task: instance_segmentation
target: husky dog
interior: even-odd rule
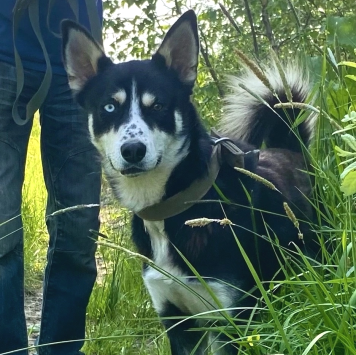
[[[241,251],[245,252],[261,279],[268,281],[273,279],[280,267],[275,246],[277,238],[280,246],[291,249],[296,245],[305,250],[312,235],[306,222],[313,219],[313,211],[308,201],[311,191],[311,184],[302,147],[308,145],[313,134],[314,118],[310,116],[295,128],[293,124],[299,113],[299,109],[273,109],[275,103],[287,101],[282,79],[275,65],[264,69],[274,94],[247,68],[242,76],[231,79],[231,93],[226,100],[226,113],[222,119],[220,131],[230,139],[214,140],[203,126],[191,101],[191,97],[197,74],[199,44],[196,14],[189,10],[171,27],[155,54],[149,60],[136,60],[115,64],[105,55],[101,46],[80,26],[70,21],[62,22],[63,56],[70,83],[78,102],[88,113],[88,123],[91,140],[101,154],[104,171],[120,204],[133,212],[132,237],[139,252],[152,260],[164,273],[149,265],[143,266],[143,278],[154,306],[168,331],[172,354],[206,354],[211,343],[215,354],[236,354],[234,344],[222,335],[211,337],[209,342],[203,331],[186,331],[203,324],[192,316],[203,313],[215,316],[224,308],[232,317],[247,318],[256,300],[250,295],[255,286],[255,281]],[[285,67],[285,77],[296,102],[304,102],[309,92],[308,78],[299,68],[291,66]],[[237,165],[245,171],[237,170],[220,156],[216,170],[215,148],[221,143],[231,143],[242,152]],[[299,231],[287,217],[284,208],[286,201],[300,222]],[[275,190],[246,174],[247,169],[274,184]],[[185,223],[199,218],[202,226],[193,228]],[[214,222],[208,223],[208,219],[220,220],[228,224]],[[199,281],[196,272],[204,278],[205,284]],[[244,84],[254,96],[241,88]],[[266,148],[258,151],[263,142]],[[216,202],[223,199],[228,203]]]

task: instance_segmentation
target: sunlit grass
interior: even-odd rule
[[[22,214],[24,233],[25,269],[25,280],[26,290],[30,291],[34,289],[38,289],[41,285],[43,272],[45,261],[48,237],[45,222],[45,206],[47,193],[45,188],[42,171],[42,167],[40,151],[40,127],[37,115],[36,114],[29,144],[27,158],[25,176],[25,180],[23,188]]]

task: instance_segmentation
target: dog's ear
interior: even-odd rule
[[[113,64],[111,60],[106,56],[101,45],[97,43],[85,28],[70,20],[65,20],[61,22],[62,40],[62,52],[64,65],[68,75],[70,88],[74,91],[80,91],[88,80],[109,65]]]
[[[197,72],[199,49],[199,42],[197,26],[197,18],[193,10],[189,10],[182,15],[169,30],[164,39],[157,52],[153,55],[152,60],[158,62],[162,62],[162,58],[166,67],[174,69],[178,74],[181,81],[186,84],[193,85],[197,76]]]

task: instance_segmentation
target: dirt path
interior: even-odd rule
[[[29,339],[29,346],[32,346],[35,340],[39,333],[40,322],[41,318],[41,314],[42,292],[42,287],[29,294],[25,295],[25,310],[27,323],[27,327],[29,336],[28,341]],[[30,351],[30,355],[35,354],[35,351]]]
[[[28,342],[29,346],[33,346],[35,340],[39,334],[41,318],[42,296],[42,287],[38,289],[31,292],[31,294],[25,294],[25,310],[27,326],[28,336]],[[97,277],[97,283],[104,277],[106,270],[104,263],[101,257],[98,255],[96,256],[98,276]],[[35,350],[30,350],[28,355],[34,355],[36,354]]]
[[[35,340],[39,334],[41,318],[42,296],[42,287],[38,289],[31,292],[31,294],[25,294],[25,311],[27,324],[28,338],[28,342],[29,346],[33,346]],[[97,276],[97,282],[99,282],[104,276],[106,272],[106,268],[104,267],[104,263],[100,255],[97,255],[96,258],[98,275]],[[35,350],[30,350],[28,355],[34,355],[36,354]]]

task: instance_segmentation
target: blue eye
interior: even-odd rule
[[[105,111],[106,111],[110,113],[111,113],[115,111],[115,105],[113,104],[106,104],[104,107]]]

